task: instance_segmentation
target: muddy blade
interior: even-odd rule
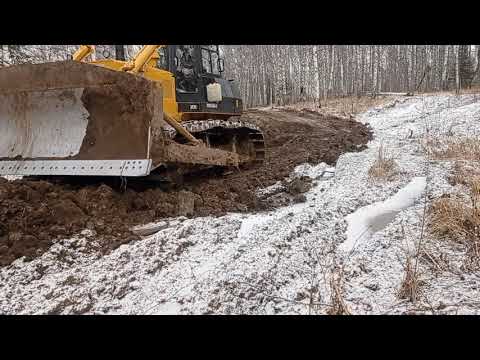
[[[12,174],[31,175],[75,175],[78,170],[82,170],[82,175],[106,175],[127,175],[124,170],[133,170],[136,176],[148,174],[149,168],[144,166],[139,174],[137,166],[133,169],[132,161],[140,161],[149,160],[149,143],[152,128],[160,126],[162,115],[161,90],[151,82],[140,77],[88,64],[71,61],[64,62],[16,66],[0,69],[0,175]],[[128,169],[126,161],[131,165]]]
[[[63,158],[78,155],[86,133],[89,114],[80,99],[84,88],[75,88],[77,89],[18,92],[0,94],[0,158]]]

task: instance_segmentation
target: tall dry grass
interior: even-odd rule
[[[344,296],[344,273],[343,268],[335,268],[332,272],[330,276],[329,282],[330,288],[330,307],[326,314],[330,315],[352,315],[345,301]]]
[[[456,137],[451,136],[447,137],[440,137],[430,138],[425,141],[423,146],[426,153],[431,159],[438,160],[480,160],[480,138],[476,137]]]
[[[375,180],[384,181],[388,181],[392,180],[398,171],[398,166],[395,161],[393,156],[389,154],[385,147],[381,144],[375,161],[368,171],[369,178]]]
[[[448,239],[463,244],[466,248],[466,264],[468,268],[478,268],[480,265],[480,177],[474,175],[469,177],[467,176],[460,180],[468,187],[468,201],[463,197],[453,194],[447,194],[435,200],[432,204],[429,210],[429,224],[430,232],[440,238]]]
[[[417,301],[420,295],[420,288],[423,284],[423,280],[420,278],[419,273],[416,268],[416,260],[415,256],[408,255],[404,266],[404,277],[401,283],[400,288],[397,293],[397,298],[408,300],[414,303]]]

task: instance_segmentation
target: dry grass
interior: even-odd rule
[[[387,96],[378,96],[375,98],[368,96],[356,97],[358,96],[348,96],[344,97],[333,97],[325,100],[321,100],[320,104],[311,101],[305,102],[301,102],[286,106],[298,110],[307,109],[326,114],[347,117],[356,115],[369,109],[369,108],[381,105],[392,100],[394,98]]]
[[[427,207],[426,203],[427,199],[427,190],[425,193],[425,203],[423,211],[422,224],[420,236],[418,242],[415,242],[414,249],[410,250],[407,241],[406,244],[406,259],[404,267],[404,276],[396,296],[400,299],[407,300],[415,304],[421,295],[420,287],[424,285],[425,282],[421,279],[419,268],[418,266],[420,257],[425,254],[424,233],[424,229]],[[402,222],[401,229],[403,238],[405,241],[405,229]]]
[[[379,106],[398,98],[404,97],[400,95],[398,97],[394,96],[378,95],[374,97],[370,96],[344,96],[330,97],[326,99],[321,99],[320,103],[311,101],[300,101],[294,104],[284,105],[287,107],[293,108],[297,110],[306,109],[313,110],[322,113],[346,117],[350,116],[354,116],[371,108]],[[438,91],[434,92],[427,92],[423,93],[419,92],[415,94],[427,95],[434,95],[436,96],[444,94],[451,95],[459,95],[452,91]],[[461,90],[460,94],[480,94],[480,88],[479,86]]]
[[[462,197],[448,194],[434,201],[429,210],[429,222],[430,232],[439,237],[449,239],[462,244],[466,247],[466,264],[468,268],[477,268],[480,264],[480,178],[473,175],[473,177],[463,179],[464,183],[468,185],[469,189],[469,202],[465,201]]]
[[[352,315],[344,299],[343,290],[343,270],[338,270],[333,271],[330,277],[330,304],[331,306],[327,312],[328,315]]]
[[[461,89],[458,94],[457,94],[455,90],[443,91],[437,91],[419,92],[416,94],[427,95],[451,95],[472,94],[479,94],[480,92],[480,86],[476,85],[474,86],[473,86],[469,89]]]
[[[437,138],[429,139],[425,142],[424,147],[426,154],[431,158],[437,160],[453,160],[457,159],[466,160],[480,160],[480,138],[476,137],[446,137],[442,138]]]
[[[452,196],[444,196],[434,201],[431,206],[430,211],[430,229],[432,233],[441,237],[447,237],[459,241],[463,241],[464,239],[471,238],[470,233],[475,229],[476,217],[475,210],[463,202],[462,200]]]
[[[321,102],[321,108],[327,110],[335,110],[354,115],[365,111],[372,107],[376,107],[385,103],[392,100],[393,98],[389,96],[378,96],[374,98],[370,96],[363,96],[361,97],[352,96],[348,97],[341,97],[331,98]]]
[[[456,161],[454,166],[453,173],[449,178],[449,183],[454,186],[459,184],[471,187],[473,183],[480,182],[480,162],[474,162]]]
[[[424,283],[420,279],[417,272],[415,268],[415,262],[413,256],[409,255],[406,259],[406,263],[404,269],[404,277],[397,295],[399,299],[405,299],[410,301],[414,303],[418,300],[420,293],[420,286]]]
[[[388,155],[386,150],[382,144],[379,149],[377,157],[375,161],[368,171],[368,174],[371,179],[384,181],[388,181],[392,180],[397,173],[398,169],[398,166],[393,157],[394,156]]]

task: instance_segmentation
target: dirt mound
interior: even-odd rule
[[[106,252],[134,238],[129,230],[131,224],[146,222],[170,215],[175,212],[176,195],[156,189],[151,189],[138,193],[129,189],[123,193],[118,192],[106,185],[94,185],[82,187],[65,184],[53,184],[45,181],[21,180],[10,182],[2,179],[0,183],[0,221],[2,225],[0,232],[0,264],[4,265],[21,256],[33,257],[42,253],[44,249],[48,248],[56,237],[67,237],[87,228],[95,231],[104,251]]]
[[[250,111],[244,115],[248,120],[257,124],[263,130],[267,149],[266,165],[261,168],[235,175],[236,178],[247,176],[246,181],[251,181],[254,187],[271,185],[288,176],[297,165],[307,162],[313,164],[323,162],[334,165],[340,155],[346,152],[360,151],[366,148],[366,143],[373,137],[369,127],[349,118],[329,116],[313,111],[298,111],[291,109],[285,111]],[[232,176],[227,180],[232,182]]]
[[[29,259],[42,254],[56,238],[68,237],[85,229],[96,231],[96,238],[105,253],[137,237],[129,230],[134,225],[151,222],[161,218],[180,215],[195,216],[220,215],[233,211],[253,211],[268,208],[267,204],[255,195],[256,188],[269,186],[289,175],[295,166],[306,162],[313,163],[325,162],[333,165],[343,152],[362,150],[371,136],[370,130],[363,125],[351,119],[324,116],[315,112],[275,111],[248,111],[244,116],[261,127],[265,135],[267,151],[266,161],[263,167],[234,172],[220,176],[198,176],[187,180],[182,189],[164,191],[158,188],[147,188],[139,190],[129,187],[123,193],[105,184],[67,184],[25,179],[10,182],[0,177],[0,266],[7,265],[18,257],[25,256]]]

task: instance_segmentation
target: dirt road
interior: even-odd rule
[[[306,162],[334,164],[340,154],[363,149],[371,134],[366,126],[350,119],[327,116],[310,111],[253,110],[242,115],[260,126],[265,134],[267,153],[265,166],[220,176],[205,176],[190,179],[179,189],[164,191],[158,188],[146,188],[139,190],[129,186],[125,192],[120,192],[105,184],[54,184],[43,181],[19,180],[10,182],[0,177],[0,265],[5,266],[21,256],[31,259],[40,255],[58,238],[67,238],[85,229],[94,230],[102,249],[106,253],[122,244],[138,238],[129,231],[132,226],[183,214],[185,210],[178,206],[183,197],[194,197],[194,208],[186,210],[188,216],[222,215],[228,212],[241,212],[262,210],[272,205],[256,196],[256,189],[268,186],[288,176],[295,166]]]

